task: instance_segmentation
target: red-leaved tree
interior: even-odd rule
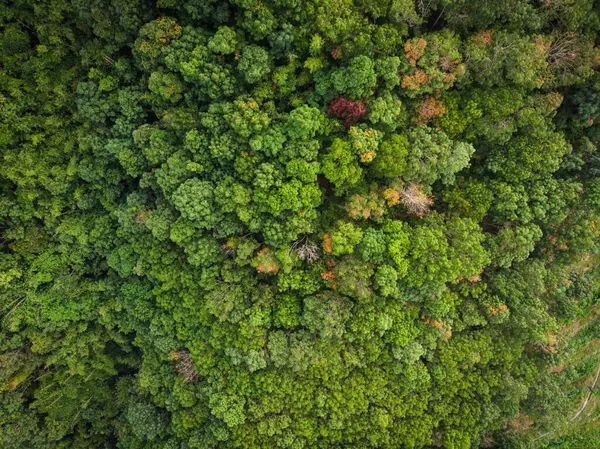
[[[342,120],[345,126],[350,126],[367,113],[367,108],[363,100],[353,101],[341,96],[330,102],[327,113],[336,117]]]

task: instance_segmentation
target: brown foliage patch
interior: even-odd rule
[[[507,305],[504,304],[497,308],[490,305],[488,308],[488,311],[489,315],[494,316],[500,313],[503,313],[507,311],[508,309]]]
[[[418,124],[422,125],[434,118],[444,114],[446,111],[443,102],[434,98],[435,97],[428,96],[421,104],[418,109],[419,119]]]
[[[425,71],[421,69],[417,69],[413,75],[409,75],[405,76],[402,80],[402,88],[406,88],[412,90],[416,90],[428,82],[429,78]]]
[[[384,189],[383,196],[386,201],[386,204],[390,207],[400,204],[401,200],[401,192],[393,188]]]
[[[339,45],[338,46],[333,49],[332,48],[331,54],[332,58],[336,60],[337,60],[341,57],[342,51],[342,47],[343,46]]]
[[[487,46],[492,42],[493,36],[493,31],[491,30],[485,30],[487,31],[482,31],[476,34],[473,38],[476,44]]]
[[[181,350],[179,351],[174,351],[170,353],[169,357],[171,360],[176,362],[176,371],[184,377],[185,382],[190,383],[196,383],[199,381],[200,377],[194,368],[193,362],[189,352],[185,350]]]
[[[367,219],[372,216],[379,217],[383,216],[385,210],[381,200],[374,190],[367,195],[362,195],[356,194],[352,196],[347,206],[350,217],[354,219]]]
[[[534,422],[532,418],[525,414],[521,412],[518,416],[514,418],[509,420],[509,422],[514,429],[518,431],[521,431],[529,429],[533,426]]]
[[[423,190],[423,186],[419,184],[411,184],[401,192],[401,202],[405,207],[410,215],[425,216],[429,211],[429,207],[433,204],[433,200],[427,196],[427,195]]]
[[[406,42],[405,47],[405,55],[409,62],[412,67],[416,67],[416,62],[423,56],[427,43],[424,39],[420,38],[419,39],[413,40]]]
[[[332,244],[332,238],[330,234],[328,233],[326,233],[323,238],[323,248],[324,252],[329,253],[331,253],[333,251]]]
[[[446,323],[440,320],[434,320],[436,319],[431,320],[422,315],[420,318],[424,323],[433,327],[440,330],[446,339],[449,340],[452,335],[452,328]]]
[[[265,273],[272,273],[277,275],[280,267],[276,258],[272,250],[268,248],[264,248],[258,252],[257,257],[257,264],[256,268],[258,272]]]
[[[320,273],[321,278],[325,280],[326,281],[331,283],[331,288],[334,289],[337,287],[337,283],[335,281],[335,274],[331,271],[327,271],[329,272],[324,272]]]

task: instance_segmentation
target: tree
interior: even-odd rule
[[[409,264],[407,257],[409,250],[410,227],[405,223],[398,220],[389,220],[384,223],[382,230],[386,235],[386,239],[388,255],[395,264],[398,272],[401,277],[405,276],[407,272]]]
[[[353,58],[348,65],[337,69],[331,72],[328,77],[319,80],[316,89],[319,94],[324,95],[328,94],[331,88],[336,94],[347,96],[354,100],[358,100],[373,95],[377,82],[377,77],[375,72],[374,63],[369,57],[363,55]]]
[[[208,47],[212,52],[225,55],[233,53],[235,49],[237,43],[237,39],[236,34],[234,30],[226,26],[221,26],[208,42]]]
[[[220,215],[214,205],[214,188],[211,182],[201,180],[197,178],[187,180],[173,193],[173,204],[181,213],[183,217],[191,221],[195,226],[205,229],[209,229],[215,226],[220,219]]]
[[[344,324],[350,318],[351,304],[348,299],[331,292],[325,292],[319,296],[312,296],[304,299],[304,311],[301,320],[310,331],[317,333],[323,338],[327,339],[343,337],[344,329]]]
[[[239,57],[238,69],[243,75],[246,82],[253,84],[258,82],[266,76],[271,71],[269,57],[268,53],[261,47],[254,45],[249,45],[244,47]]]
[[[313,138],[317,133],[323,129],[324,119],[322,115],[318,109],[304,105],[291,111],[288,120],[285,125],[287,133],[291,139],[301,140]]]
[[[367,109],[365,103],[362,101],[356,101],[348,100],[341,95],[330,102],[328,108],[327,112],[329,115],[333,115],[342,120],[345,126],[349,126],[353,124],[367,113]]]
[[[469,277],[479,273],[482,268],[489,262],[489,257],[483,246],[485,237],[477,225],[469,219],[455,219],[445,223],[440,216],[430,216],[425,219],[426,224],[414,228],[411,238],[410,255],[410,266],[407,281],[418,288],[428,282],[440,285],[464,277]]]
[[[408,155],[410,147],[409,141],[403,135],[393,134],[389,140],[384,140],[380,146],[377,156],[373,164],[373,169],[377,175],[390,178],[402,176],[406,168],[406,159]]]
[[[354,184],[358,183],[362,175],[362,171],[351,150],[351,144],[348,142],[337,137],[333,142],[327,154],[323,156],[322,167],[322,171],[324,175],[335,187],[337,192],[342,193],[349,187]]]
[[[404,122],[406,113],[404,106],[400,99],[397,98],[388,92],[379,96],[374,100],[370,104],[368,119],[371,123],[380,124],[384,129],[393,131]]]
[[[138,438],[143,439],[152,440],[156,438],[160,433],[164,432],[165,424],[165,418],[161,416],[156,408],[150,404],[146,403],[134,403],[129,406],[126,412],[126,418],[131,427],[133,432]]]
[[[533,224],[511,227],[505,227],[501,229],[497,235],[488,237],[487,241],[492,259],[495,264],[502,267],[509,267],[512,263],[524,260],[534,250],[536,242],[542,237],[542,232],[538,226]]]
[[[464,142],[453,142],[441,131],[426,127],[419,127],[409,132],[408,137],[411,144],[411,148],[407,157],[407,167],[403,176],[404,180],[420,183],[431,184],[439,179],[445,184],[453,184],[456,173],[469,165],[470,158],[475,151],[472,145]]]
[[[331,234],[332,255],[340,255],[353,253],[355,247],[362,239],[362,230],[350,222],[345,222],[340,220],[336,224],[335,230]]]
[[[546,49],[543,43],[527,36],[523,38],[507,31],[489,32],[489,36],[475,37],[469,44],[468,50],[472,57],[469,62],[469,68],[478,83],[488,86],[508,86],[512,85],[531,89],[541,86],[546,72]]]

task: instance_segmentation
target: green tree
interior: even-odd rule
[[[271,71],[269,55],[263,48],[255,45],[249,45],[244,47],[239,57],[238,69],[248,83],[253,84],[260,81]]]

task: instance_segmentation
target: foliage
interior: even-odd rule
[[[597,410],[569,424],[597,368],[597,312],[600,205],[599,4],[590,0],[427,0],[156,0],[15,0],[0,7],[0,448],[12,449],[376,448],[589,448],[598,446]]]

